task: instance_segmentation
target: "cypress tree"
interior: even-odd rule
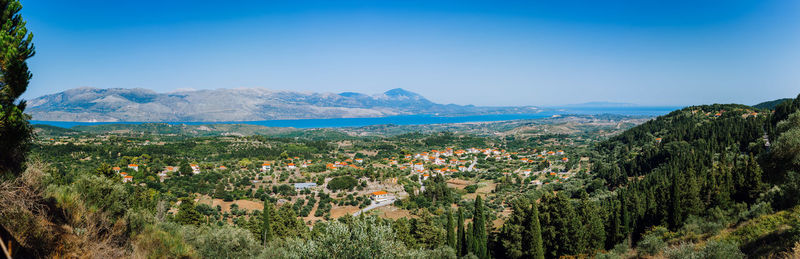
[[[529,238],[528,227],[529,214],[530,212],[528,199],[519,199],[511,202],[512,213],[502,227],[498,240],[498,245],[500,245],[505,256],[509,258],[522,258],[526,256],[526,245],[522,244]]]
[[[474,254],[475,248],[474,224],[474,221],[468,224],[467,228],[466,237],[467,235],[466,242],[466,251],[465,255],[470,253]]]
[[[457,242],[456,251],[459,256],[464,256],[467,252],[467,238],[464,227],[464,215],[463,208],[459,207],[458,209],[457,232]]]
[[[26,102],[18,99],[26,90],[32,75],[28,68],[26,60],[34,55],[35,51],[32,42],[33,35],[27,31],[25,22],[19,13],[22,7],[21,3],[16,0],[0,0],[0,178],[19,175],[23,170],[26,154],[32,140],[32,128],[28,121],[31,116],[24,114]]]
[[[605,241],[605,231],[599,208],[585,197],[583,197],[581,201],[580,214],[580,218],[582,218],[583,224],[582,234],[581,237],[585,239],[584,247],[587,254],[591,254],[595,251],[603,248]]]
[[[455,228],[453,216],[451,210],[448,209],[446,216],[447,216],[447,223],[446,236],[447,242],[450,247],[455,249],[456,247],[456,239]]]
[[[270,201],[264,201],[264,209],[261,216],[261,230],[262,234],[261,234],[264,247],[271,240],[273,236],[272,232],[272,228],[271,224],[272,218],[271,218],[274,213]]]
[[[483,210],[482,200],[480,196],[477,196],[475,203],[475,215],[473,215],[473,219],[474,223],[473,225],[474,247],[473,253],[479,258],[488,258],[487,243],[487,235],[485,227],[485,216]]]
[[[523,242],[523,248],[528,258],[543,259],[544,257],[543,240],[542,242],[541,228],[539,220],[539,215],[537,205],[535,201],[533,201],[528,216],[526,224],[526,235],[527,236],[523,237],[528,239]]]
[[[672,175],[671,188],[670,190],[671,194],[671,199],[670,201],[671,205],[669,208],[670,226],[672,230],[677,229],[680,224],[680,201],[681,197],[679,195],[680,190],[679,189],[678,176],[676,172],[672,172],[671,177]]]

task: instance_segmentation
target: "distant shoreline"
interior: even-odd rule
[[[239,124],[256,125],[270,127],[315,128],[325,128],[358,127],[380,125],[418,125],[441,124],[487,122],[507,121],[512,120],[547,118],[556,115],[576,114],[587,115],[609,114],[635,116],[657,116],[666,114],[681,107],[599,107],[595,108],[587,107],[579,108],[564,108],[559,110],[530,114],[500,114],[457,116],[413,115],[407,115],[380,117],[352,118],[304,119],[268,120],[254,121],[192,122],[188,121],[160,122],[86,122],[64,121],[47,121],[31,120],[31,124],[40,124],[66,128],[71,128],[75,126],[121,124],[165,123],[174,125]]]

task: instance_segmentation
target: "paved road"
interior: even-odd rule
[[[353,216],[357,216],[363,212],[364,212],[380,207],[392,204],[396,201],[396,198],[395,197],[391,197],[389,200],[377,203],[374,203],[354,213]]]
[[[468,168],[469,171],[472,171],[477,163],[477,160],[473,160],[471,164]]]

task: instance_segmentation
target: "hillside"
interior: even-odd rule
[[[600,144],[596,151],[601,155],[593,169],[595,176],[606,184],[611,193],[599,192],[594,193],[603,205],[611,224],[619,226],[607,230],[606,249],[630,237],[638,256],[660,255],[670,258],[684,258],[705,253],[724,254],[723,258],[731,258],[772,256],[790,250],[800,237],[792,227],[792,221],[774,221],[767,215],[777,210],[779,215],[796,212],[783,212],[797,205],[797,174],[790,172],[796,168],[794,137],[797,133],[798,100],[778,105],[777,113],[763,113],[749,106],[732,104],[718,104],[687,107],[635,127]],[[623,249],[612,253],[625,254]],[[772,149],[767,143],[767,139],[772,142]]]
[[[183,121],[200,122],[231,121],[252,121],[282,119],[312,119],[335,118],[376,117],[399,115],[424,114],[435,114],[443,116],[524,113],[535,113],[541,110],[534,107],[479,107],[468,105],[438,104],[430,101],[418,94],[398,88],[374,95],[348,92],[342,93],[312,93],[289,91],[279,91],[260,88],[247,88],[185,91],[166,93],[159,93],[146,89],[119,89],[77,88],[58,93],[39,97],[29,101],[27,111],[35,120],[52,121],[120,122],[125,121],[148,122]]]
[[[774,110],[777,105],[786,101],[790,101],[794,99],[791,98],[782,98],[780,99],[763,102],[752,106],[752,107],[760,109],[765,109]]]

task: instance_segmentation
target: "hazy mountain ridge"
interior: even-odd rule
[[[541,110],[535,107],[479,107],[468,105],[438,104],[430,101],[418,94],[399,88],[390,90],[381,94],[371,95],[349,92],[337,94],[333,93],[313,93],[252,88],[204,90],[194,90],[165,93],[158,93],[151,90],[138,88],[133,89],[111,88],[107,89],[89,88],[76,88],[55,94],[47,95],[30,100],[27,112],[32,115],[34,120],[57,121],[92,121],[105,122],[128,121],[153,122],[174,121],[199,121],[203,122],[226,121],[252,121],[278,119],[316,119],[327,118],[372,117],[418,114],[435,114],[444,116],[513,113],[535,113]]]

